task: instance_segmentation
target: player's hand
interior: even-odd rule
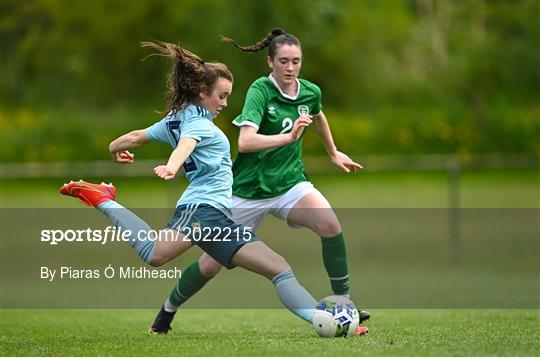
[[[343,171],[347,173],[354,172],[359,169],[363,169],[363,166],[358,163],[354,162],[351,158],[344,153],[337,151],[336,154],[331,157],[331,159],[332,163],[338,167]]]
[[[128,150],[123,150],[125,151],[122,151],[111,153],[112,160],[118,163],[125,164],[129,164],[134,162],[134,154],[129,152]]]
[[[299,140],[303,132],[306,127],[313,123],[311,115],[301,115],[293,124],[293,126],[290,133],[291,139],[290,137],[290,142],[293,143]]]
[[[165,165],[161,165],[154,168],[154,173],[159,177],[165,180],[170,180],[174,178],[176,174],[176,171],[170,168]]]

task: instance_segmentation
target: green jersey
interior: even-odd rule
[[[297,80],[298,92],[294,98],[283,93],[271,75],[257,79],[248,90],[242,113],[232,122],[238,126],[248,125],[258,129],[258,133],[264,135],[274,135],[290,132],[296,119],[302,114],[309,114],[313,115],[321,113],[321,92],[318,86],[304,79]],[[239,153],[233,164],[233,193],[240,197],[251,199],[262,199],[274,197],[283,194],[298,183],[307,180],[304,170],[302,159],[302,141],[303,133],[301,138],[296,142],[277,148],[249,153]]]

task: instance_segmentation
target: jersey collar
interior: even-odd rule
[[[207,118],[208,120],[213,121],[213,118],[210,112],[204,108],[204,107],[192,104],[189,104],[186,108],[186,110],[188,110],[195,115],[195,114],[201,117]]]
[[[290,96],[285,93],[284,93],[271,73],[268,77],[270,80],[275,86],[283,97],[288,98],[286,99],[296,100],[299,94],[300,88],[300,83],[297,77],[296,80],[295,78],[297,85],[297,92],[295,96]]]

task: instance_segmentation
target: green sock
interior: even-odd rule
[[[340,233],[334,237],[324,238],[321,237],[323,261],[330,280],[333,292],[337,295],[345,295],[349,294],[349,277],[348,273],[346,249],[344,239],[342,233]]]
[[[182,274],[175,287],[171,292],[169,298],[169,303],[177,307],[181,305],[202,288],[211,278],[207,278],[201,274],[198,261],[195,261],[186,268]]]

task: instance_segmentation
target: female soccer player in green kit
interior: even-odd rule
[[[304,79],[298,78],[302,63],[302,52],[301,45],[297,38],[281,29],[274,29],[264,39],[252,46],[239,46],[231,39],[223,38],[243,51],[256,52],[268,47],[267,61],[272,73],[255,81],[248,90],[243,110],[233,123],[240,128],[239,153],[233,164],[233,213],[235,221],[241,223],[255,231],[266,216],[271,214],[286,221],[290,227],[307,227],[321,237],[323,260],[334,294],[349,296],[349,279],[345,244],[339,221],[326,198],[310,183],[304,171],[302,159],[302,135],[299,140],[291,140],[290,132],[301,126],[313,124],[332,162],[347,174],[363,167],[336,148],[326,117],[322,111],[321,92],[318,86]],[[158,314],[151,328],[154,333],[168,333],[175,310],[220,271],[221,265],[204,253],[199,260],[187,268],[165,304],[168,315]],[[360,321],[369,319],[369,313],[361,311]]]

